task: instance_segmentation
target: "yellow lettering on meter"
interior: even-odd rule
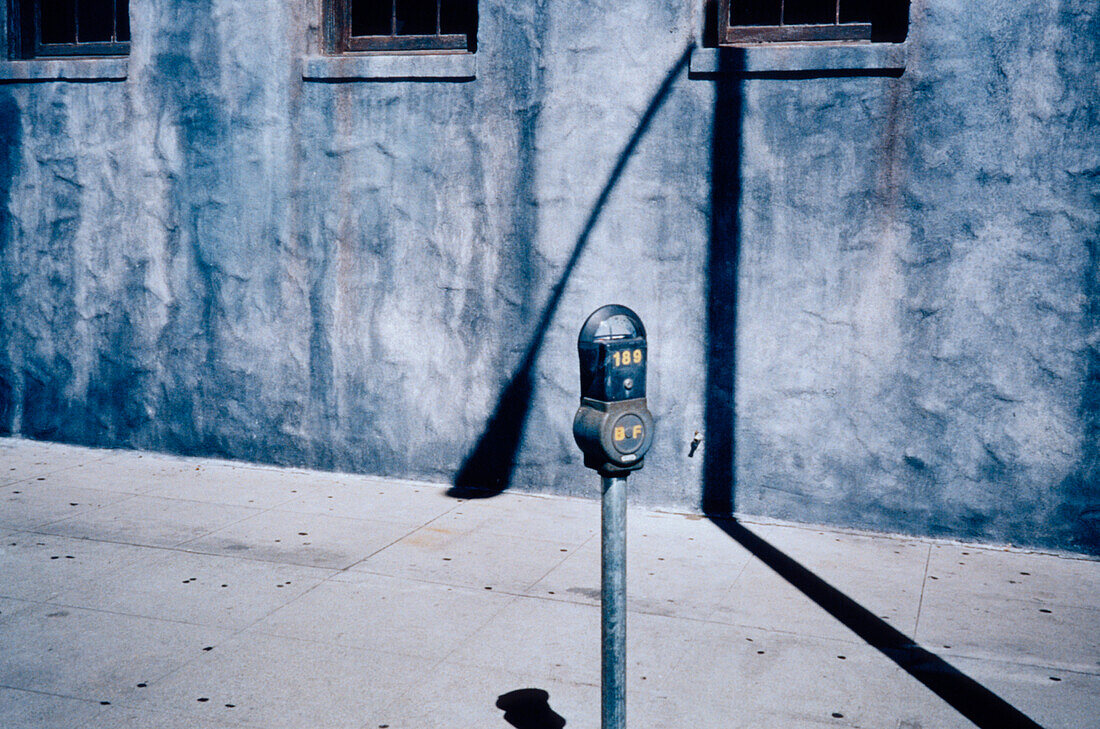
[[[625,427],[621,426],[618,426],[614,428],[613,436],[615,441],[621,441],[626,439]]]

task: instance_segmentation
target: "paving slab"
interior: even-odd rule
[[[238,521],[186,543],[187,550],[206,553],[234,555],[289,564],[336,569],[346,569],[399,540],[409,532],[409,526],[388,522],[332,516],[321,514],[269,510]]]
[[[411,527],[422,525],[460,506],[459,501],[445,496],[445,488],[433,485],[342,475],[315,476],[308,478],[306,491],[277,506],[279,510],[354,518],[397,523]],[[302,479],[294,481],[300,486]]]
[[[1080,672],[1045,668],[1004,661],[953,656],[950,661],[956,667],[1002,697],[1011,697],[1011,702],[1043,727],[1077,727],[1084,729],[1100,726],[1100,676],[1095,672]]]
[[[40,476],[46,476],[70,468],[110,457],[114,451],[102,449],[96,449],[15,438],[0,438],[0,485]]]
[[[709,616],[710,620],[735,626],[753,627],[784,633],[795,633],[812,637],[852,642],[861,641],[856,634],[823,608],[809,600],[800,590],[775,573],[772,569],[754,558],[738,576],[737,584],[728,591]],[[878,616],[889,624],[892,611],[880,611]],[[916,607],[915,603],[908,611],[914,616],[904,621],[911,625],[915,619]],[[894,625],[900,630],[905,626]]]
[[[1063,556],[950,543],[931,545],[928,573],[928,587],[938,592],[949,592],[967,601],[971,599],[1027,601],[1045,606],[1060,605],[1075,607],[1100,607],[1100,573],[1094,560],[1068,558]]]
[[[627,598],[628,609],[635,612],[699,619],[711,618],[716,611],[716,596],[728,595],[751,558],[747,552],[731,555],[724,560],[714,558],[709,553],[666,549],[659,550],[633,549],[630,545],[639,541],[628,535],[627,568],[628,592]],[[595,605],[600,604],[601,564],[601,545],[597,537],[578,550],[526,591],[528,595]]]
[[[323,726],[327,729],[360,729],[380,715],[386,704],[429,674],[433,663],[416,657],[246,632],[159,681],[154,681],[130,702],[142,708],[189,714],[195,723],[229,720],[273,729]]]
[[[971,596],[964,600],[950,590],[941,590],[933,583],[926,587],[919,628],[916,637],[919,643],[952,655],[993,658],[1010,657],[1017,662],[1043,666],[1055,666],[1084,671],[1095,670],[1100,653],[1100,608],[1072,607],[1054,604],[1045,608],[1042,603]]]
[[[483,669],[473,672],[461,665],[443,664],[383,709],[364,729],[374,729],[383,725],[396,729],[507,729],[511,727],[553,728],[558,727],[600,727],[600,690],[598,684],[575,682],[534,672],[514,672],[495,668]],[[501,698],[524,691],[531,698],[514,700],[510,721],[505,719],[506,711],[497,704],[510,705]]]
[[[242,520],[259,513],[259,509],[201,502],[175,498],[164,498],[138,495],[125,497],[96,509],[92,509],[36,527],[36,531],[49,534],[148,546],[173,547],[232,523]]]
[[[21,531],[8,531],[0,534],[0,596],[20,598],[27,600],[48,600],[63,592],[103,582],[113,572],[129,565],[138,565],[138,570],[147,570],[148,563],[163,554],[155,548]]]
[[[61,696],[39,692],[0,687],[0,727],[36,727],[36,729],[83,729],[93,724],[107,712],[109,708],[98,701]]]
[[[198,467],[195,460],[130,452],[106,451],[107,457],[91,458],[67,468],[46,474],[46,481],[59,485],[97,489],[103,491],[132,494],[144,493],[157,484],[167,482]]]
[[[449,662],[477,669],[496,669],[517,673],[525,673],[584,682],[599,681],[600,609],[587,605],[532,598],[516,598],[450,656]],[[628,630],[629,639],[634,639],[633,632]]]
[[[459,500],[456,506],[434,522],[433,526],[450,533],[461,534],[478,533],[499,536],[538,539],[544,541],[560,542],[564,546],[574,547],[584,543],[600,532],[600,515],[598,502],[567,498],[556,498],[534,495],[505,493],[491,499]]]
[[[915,632],[928,562],[930,545],[919,540],[839,531],[815,530],[793,525],[751,524],[745,527],[778,549],[823,580],[909,637]],[[754,584],[761,574],[762,563],[745,572],[736,591],[744,592],[747,585]],[[875,564],[874,572],[851,567],[857,564]],[[805,598],[796,598],[800,607]]]
[[[73,581],[75,586],[52,597],[51,602],[55,604],[189,623],[238,629],[244,629],[317,586],[333,573],[328,570],[231,557],[190,553],[172,550],[159,550],[157,554],[92,580]]]
[[[0,487],[0,503],[4,504],[0,512],[0,527],[30,530],[70,518],[90,515],[106,506],[132,499],[132,495],[64,484],[47,483],[48,475]]]
[[[141,692],[136,684],[155,681],[201,656],[205,647],[222,643],[231,636],[227,630],[113,613],[60,606],[49,603],[32,603],[8,620],[0,622],[0,645],[6,647],[0,653],[0,686],[115,703]]]
[[[507,536],[478,531],[452,531],[434,522],[419,529],[354,566],[352,570],[391,575],[404,575],[414,579],[456,586],[515,592],[524,592],[568,557],[575,547],[571,541],[551,541],[529,537]]]
[[[428,659],[443,660],[515,598],[479,588],[457,587],[365,573],[347,572],[312,589],[306,594],[273,612],[252,627],[254,632],[357,648],[397,653]]]
[[[270,468],[252,468],[231,464],[203,464],[193,467],[188,467],[160,478],[152,479],[143,492],[147,495],[169,498],[185,498],[189,500],[267,509],[292,501],[312,485],[300,473],[292,472],[286,473]],[[98,465],[105,467],[111,464],[104,463]]]
[[[448,657],[448,662],[483,669],[498,669],[515,673],[545,675],[576,683],[600,683],[600,608],[596,606],[530,597],[520,597],[511,602],[484,624],[472,637]],[[659,677],[684,653],[687,640],[683,622],[664,616],[629,612],[627,619],[628,660],[630,680],[657,685]]]
[[[39,604],[37,601],[30,601],[19,599],[4,598],[0,597],[0,624],[5,623],[10,623],[15,616],[19,614],[27,611]]]
[[[212,716],[198,717],[184,711],[165,711],[151,710],[130,706],[104,706],[104,711],[86,723],[79,725],[81,729],[240,729],[251,725],[227,719],[216,718]],[[227,717],[234,717],[233,708],[223,706],[222,709]]]
[[[949,708],[885,656],[866,644],[809,635],[707,623],[694,626],[684,655],[675,672],[676,680],[666,692],[671,698],[705,694],[710,716],[729,716],[733,725],[750,727],[756,719],[780,725],[784,719],[795,725],[832,722],[837,725],[896,729],[899,721],[926,716],[931,706],[942,723],[928,726],[967,727],[972,725]],[[702,677],[710,681],[706,686],[699,684]]]
[[[731,564],[736,564],[750,556],[749,552],[713,522],[697,515],[651,511],[632,506],[628,508],[628,545],[631,551],[668,557],[669,551],[682,558],[708,559]]]

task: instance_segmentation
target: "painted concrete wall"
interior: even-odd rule
[[[638,501],[698,510],[703,502],[747,514],[1100,553],[1100,294],[1097,8],[1092,0],[1004,0],[976,5],[956,0],[914,0],[901,75],[861,57],[838,64],[839,49],[822,49],[793,61],[785,50],[724,57],[707,73],[704,51],[685,57],[704,21],[699,2],[482,0],[473,79],[303,79],[303,68],[341,73],[320,55],[320,4],[249,0],[131,0],[133,46],[123,80],[4,82],[0,94],[0,434],[429,479],[475,486],[596,495],[595,476],[583,470],[569,431],[577,397],[575,337],[586,314],[605,302],[625,303],[643,316],[651,339],[650,399],[659,436],[631,491]],[[687,447],[696,429],[706,438],[692,459]],[[10,62],[0,76],[28,75]]]

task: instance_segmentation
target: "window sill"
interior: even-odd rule
[[[469,81],[476,78],[476,55],[471,53],[379,53],[373,54],[330,56],[312,56],[303,58],[302,75],[304,81],[336,83],[362,81]]]
[[[125,81],[128,75],[128,58],[111,57],[107,58],[83,58],[10,60],[0,61],[0,83],[28,83],[58,81],[88,82],[93,81]]]
[[[890,74],[895,75],[905,70],[907,55],[906,43],[847,43],[789,44],[771,43],[758,45],[721,48],[695,48],[690,59],[689,76],[696,78],[711,78],[719,75],[760,76],[805,75]]]

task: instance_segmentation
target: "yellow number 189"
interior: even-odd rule
[[[615,366],[627,366],[631,364],[641,364],[643,357],[642,350],[636,349],[632,351],[613,351],[613,361]]]

